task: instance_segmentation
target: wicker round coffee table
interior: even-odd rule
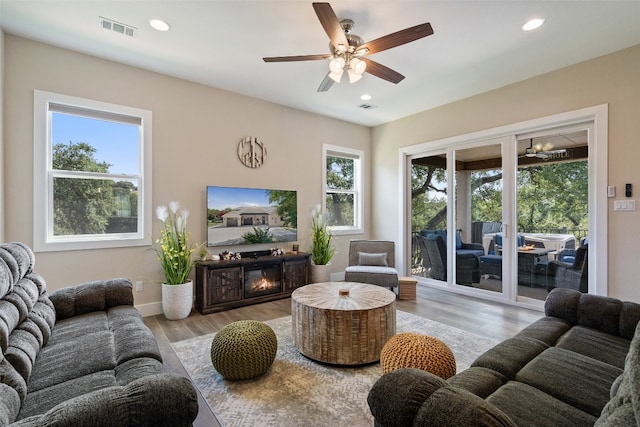
[[[316,361],[341,365],[358,365],[379,361],[381,350],[388,339],[395,335],[396,327],[396,298],[394,293],[382,287],[368,284],[347,282],[327,282],[307,285],[297,289],[291,294],[292,314],[292,333],[295,347],[304,355]]]

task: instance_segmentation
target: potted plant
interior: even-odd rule
[[[311,226],[311,250],[310,250],[312,265],[312,283],[326,282],[330,281],[330,262],[335,252],[335,248],[332,242],[332,234],[325,221],[322,215],[320,205],[316,205],[311,214],[312,221]]]
[[[181,210],[178,202],[172,201],[168,206],[158,206],[156,210],[156,216],[163,224],[155,248],[156,253],[164,272],[164,281],[162,285],[162,305],[165,316],[170,320],[183,319],[189,316],[193,301],[193,282],[188,277],[195,263],[192,256],[196,249],[190,241],[190,234],[187,230],[189,210]]]

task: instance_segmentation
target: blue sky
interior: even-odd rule
[[[268,190],[262,189],[237,188],[231,187],[219,187],[209,186],[207,189],[207,204],[208,208],[213,209],[235,208],[251,206],[270,206],[268,195]]]
[[[110,173],[118,173],[139,174],[139,144],[138,126],[100,120],[58,113],[53,113],[52,140],[54,144],[62,143],[64,144],[86,142],[98,150],[93,157],[98,161],[104,161],[112,165],[109,170]]]

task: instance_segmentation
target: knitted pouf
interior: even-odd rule
[[[390,338],[384,346],[381,352],[380,362],[383,374],[401,368],[417,368],[434,374],[444,379],[447,379],[456,374],[456,363],[454,355],[447,345],[438,339],[433,337],[414,333],[400,333]]]
[[[229,380],[242,380],[256,377],[266,372],[274,361],[277,349],[277,339],[273,330],[264,323],[252,320],[243,320],[231,323],[220,330],[214,337],[211,344],[211,360],[214,368],[225,378]]]

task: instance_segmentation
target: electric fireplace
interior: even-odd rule
[[[250,263],[244,266],[244,298],[250,298],[282,292],[281,267],[281,262],[277,261],[273,262]]]

